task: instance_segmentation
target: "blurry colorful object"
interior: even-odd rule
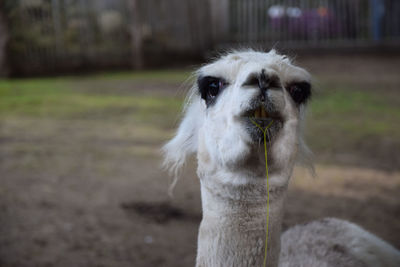
[[[286,32],[291,35],[292,38],[311,39],[319,38],[321,36],[333,36],[339,33],[344,25],[336,18],[334,10],[324,6],[321,6],[317,8],[313,8],[303,9],[299,7],[291,6],[286,7],[281,5],[275,5],[268,8],[269,24],[274,31]]]

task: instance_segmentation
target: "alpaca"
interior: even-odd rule
[[[307,71],[294,65],[289,58],[278,54],[273,50],[267,53],[250,51],[233,51],[196,71],[197,81],[190,90],[184,110],[184,116],[176,134],[163,148],[165,159],[164,163],[177,176],[189,155],[196,154],[198,163],[197,173],[200,179],[203,216],[199,230],[196,266],[263,266],[265,259],[267,266],[328,266],[400,266],[400,254],[395,248],[357,226],[348,222],[336,219],[325,219],[289,229],[281,237],[281,226],[285,196],[294,165],[300,159],[308,158],[309,152],[302,138],[301,132],[306,103],[311,98],[311,77]],[[269,124],[267,141],[269,174],[268,185],[265,172],[264,141],[262,131],[254,125],[253,121],[265,128]],[[269,188],[269,212],[268,235],[267,230],[267,188]]]

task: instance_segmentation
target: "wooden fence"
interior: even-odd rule
[[[9,39],[8,56],[9,67],[14,73],[29,74],[70,71],[78,71],[82,69],[117,67],[132,67],[141,68],[150,64],[160,66],[161,61],[169,63],[187,58],[191,55],[202,55],[206,52],[217,47],[251,46],[268,47],[275,45],[282,47],[329,47],[334,49],[340,45],[349,47],[374,45],[378,43],[400,41],[400,1],[396,0],[2,0],[0,7],[0,66],[4,52],[5,40]],[[7,23],[2,23],[2,13],[7,19]]]
[[[77,71],[83,68],[89,68],[107,66],[129,66],[131,50],[129,26],[129,11],[124,0],[105,1],[83,0],[22,0],[18,1],[6,0],[9,4],[7,10],[8,14],[10,38],[10,62],[15,73],[29,74],[67,71]]]
[[[3,77],[8,75],[8,71],[9,71],[8,67],[7,52],[6,54],[7,49],[6,48],[8,41],[8,36],[9,38],[8,32],[8,28],[6,22],[5,14],[3,13],[4,9],[2,3],[0,3],[0,77]]]
[[[141,57],[154,61],[171,60],[165,56],[171,53],[187,55],[190,54],[201,54],[206,50],[210,49],[215,41],[213,35],[213,17],[210,11],[210,0],[142,0],[131,0],[133,13],[132,34],[134,43],[135,65],[142,66],[143,64]]]
[[[151,62],[159,62],[166,61],[167,56],[176,55],[201,54],[215,43],[214,35],[216,29],[212,27],[213,21],[210,5],[213,1],[217,7],[219,1],[211,0],[59,0],[5,0],[7,4],[7,12],[10,28],[10,57],[11,67],[15,73],[28,74],[70,71],[78,71],[85,68],[124,67],[133,66],[139,68],[147,65]]]

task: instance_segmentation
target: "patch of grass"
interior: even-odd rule
[[[364,153],[366,148],[373,149],[380,145],[383,141],[391,143],[394,147],[400,145],[400,126],[398,122],[400,119],[400,100],[397,95],[394,97],[393,92],[385,93],[384,89],[379,91],[375,90],[364,90],[353,84],[344,83],[340,84],[337,83],[333,84],[327,83],[322,85],[323,91],[317,92],[314,98],[310,103],[310,111],[307,130],[307,138],[312,147],[316,152],[321,151],[346,151]]]
[[[400,117],[400,106],[389,104],[390,100],[383,94],[374,93],[370,91],[338,90],[340,89],[328,92],[316,97],[310,106],[310,108],[313,114],[313,119],[321,121],[328,120],[335,124],[331,125],[337,127],[346,126],[347,130],[361,131],[365,131],[364,127],[353,127],[359,124],[366,126],[370,130],[376,129],[379,134],[382,130],[387,129],[389,134],[389,129],[399,130],[393,128],[392,122],[399,121]]]
[[[35,117],[64,118],[112,118],[117,119],[123,117],[133,117],[140,121],[151,120],[165,117],[160,121],[170,121],[167,117],[178,113],[182,102],[180,98],[169,96],[162,96],[154,94],[148,94],[144,95],[133,91],[129,94],[120,94],[114,90],[114,83],[107,84],[103,91],[107,91],[107,93],[97,92],[95,89],[99,82],[110,78],[106,76],[94,76],[86,77],[84,82],[81,77],[52,78],[37,79],[24,79],[0,80],[0,116],[6,116],[15,115]],[[151,78],[151,71],[142,73],[132,74],[132,82],[136,79],[141,79],[145,80]],[[161,73],[155,72],[153,81],[161,81],[170,76],[170,72]],[[83,82],[87,88],[94,90],[89,90],[81,91],[76,89],[81,87]],[[185,74],[176,72],[174,79]],[[123,73],[119,75],[129,78],[129,74]],[[116,79],[113,75],[119,76],[117,73],[110,76]]]
[[[311,107],[317,115],[326,115],[326,113],[341,115],[359,113],[370,116],[377,115],[391,114],[393,116],[400,117],[400,110],[397,106],[387,105],[390,101],[383,92],[377,93],[369,91],[364,91],[353,89],[344,89],[339,87],[333,90],[326,91],[319,96],[312,102]]]
[[[191,72],[187,70],[184,71],[180,70],[156,70],[154,71],[149,71],[127,72],[110,72],[92,76],[87,77],[90,78],[95,78],[108,79],[119,80],[123,79],[123,80],[127,79],[131,80],[148,82],[149,81],[168,82],[177,83],[181,83],[188,79],[191,75]]]
[[[111,123],[113,128],[119,128],[125,125],[130,125],[129,131],[135,131],[135,135],[127,135],[135,140],[148,142],[154,139],[154,133],[160,132],[157,141],[170,134],[170,130],[175,126],[182,104],[182,97],[176,97],[175,89],[189,76],[188,72],[182,71],[157,71],[155,72],[126,72],[72,77],[0,80],[0,117],[9,119],[13,117],[36,119],[51,119],[55,121],[62,119],[69,121],[85,121],[89,123],[95,121],[103,126]],[[348,151],[352,153],[364,153],[380,145],[385,140],[386,147],[400,147],[400,100],[397,91],[393,90],[394,82],[389,86],[382,84],[369,84],[367,89],[365,83],[356,80],[348,81],[322,79],[319,86],[322,90],[316,93],[309,106],[310,112],[306,136],[313,150],[318,154],[328,151]],[[390,155],[388,151],[382,151],[383,155]],[[169,88],[162,85],[172,83]],[[373,89],[378,88],[384,88],[379,91]]]

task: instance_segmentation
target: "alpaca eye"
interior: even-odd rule
[[[288,91],[292,98],[295,103],[300,104],[304,103],[310,98],[311,94],[311,85],[307,82],[297,82],[299,83],[294,83],[289,85],[287,88]]]
[[[205,76],[207,77],[199,77],[198,82],[198,86],[202,99],[204,99],[206,103],[207,107],[215,103],[217,97],[223,88],[227,86],[227,83],[221,78],[214,77],[210,76]]]
[[[214,81],[210,82],[211,83],[207,86],[209,87],[208,89],[208,93],[211,98],[213,98],[217,96],[221,87],[222,87],[222,83],[219,79],[218,81]]]

